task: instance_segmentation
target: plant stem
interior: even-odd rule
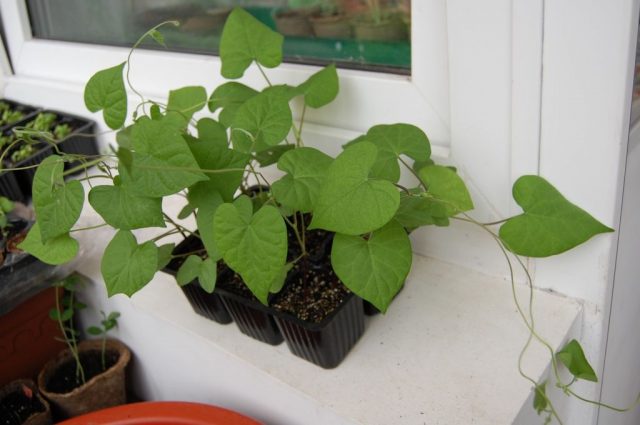
[[[184,231],[185,230],[187,230],[184,227],[178,224],[169,216],[167,214],[163,212],[163,215],[166,221],[173,225],[180,233],[183,237],[185,240],[187,237],[187,236]]]
[[[91,226],[80,228],[75,228],[70,230],[69,233],[77,232],[82,231],[91,230],[103,227],[110,226],[106,223],[102,223],[102,224]]]
[[[261,66],[257,61],[255,62],[260,72],[267,83],[271,88],[273,86],[270,80]]]
[[[423,181],[419,175],[402,157],[398,156],[398,160],[411,172],[418,181],[420,185],[422,185],[424,190],[428,192],[428,187],[424,181]]]
[[[102,371],[106,371],[106,332],[107,331],[103,332],[102,342],[101,349],[101,353]]]

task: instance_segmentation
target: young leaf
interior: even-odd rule
[[[243,153],[258,152],[278,144],[286,138],[292,126],[292,116],[288,101],[278,96],[269,95],[269,93],[260,93],[247,101],[238,108],[231,129],[231,136],[234,148]]]
[[[158,261],[157,270],[162,270],[168,265],[172,258],[172,253],[175,247],[175,243],[168,244],[162,245],[158,247]]]
[[[314,74],[304,83],[297,87],[296,91],[304,96],[304,101],[306,105],[315,108],[319,108],[329,103],[335,99],[339,91],[339,83],[337,74],[335,64],[330,64]]]
[[[366,142],[361,142],[348,147],[335,159],[328,169],[326,178],[322,187],[316,204],[313,218],[309,229],[319,228],[349,235],[360,235],[378,229],[390,221],[395,214],[399,206],[400,196],[398,191],[393,184],[385,180],[370,179],[369,173],[376,159],[377,149],[373,144]]]
[[[500,238],[506,243],[508,249],[517,254],[532,257],[545,257],[558,254],[568,250],[586,241],[596,234],[610,232],[614,230],[599,222],[586,212],[566,199],[550,183],[538,176],[529,175],[521,177],[515,183],[513,189],[514,198],[524,211],[523,214],[508,219],[501,227],[499,233]]]
[[[261,167],[266,167],[273,164],[277,163],[283,154],[295,148],[295,145],[277,145],[257,153],[254,155],[254,159],[259,163]]]
[[[247,12],[239,8],[235,8],[227,19],[220,41],[220,57],[222,64],[221,75],[226,78],[233,79],[242,77],[245,71],[254,60],[258,63],[268,68],[274,68],[282,63],[282,46],[284,37],[270,29]]]
[[[133,147],[137,150],[133,155],[133,161],[130,174],[124,167],[118,167],[124,183],[132,193],[144,197],[157,198],[173,194],[200,181],[205,181],[209,178],[201,172],[195,159],[179,131],[165,120],[155,121],[145,118],[137,121],[133,127],[131,135]]]
[[[85,87],[84,96],[85,105],[90,112],[97,112],[103,109],[103,117],[106,124],[112,129],[117,129],[123,126],[126,118],[127,110],[127,97],[123,77],[123,71],[125,63],[117,65],[117,66],[99,71],[90,78]]]
[[[30,230],[25,239],[17,247],[30,254],[47,264],[58,265],[66,263],[72,260],[77,254],[79,250],[79,243],[68,234],[64,234],[50,239],[44,244],[41,240],[41,232],[37,221]]]
[[[252,213],[253,208],[249,197],[242,196],[232,204],[223,204],[217,210],[214,217],[214,235],[217,246],[227,264],[235,271],[240,274],[247,286],[262,303],[267,304],[267,298],[274,280],[281,272],[282,268],[285,263],[287,251],[287,234],[285,224],[277,209],[272,206],[263,206],[256,214]]]
[[[91,190],[88,198],[91,205],[105,221],[109,225],[117,229],[124,230],[130,230],[149,227],[166,227],[162,213],[162,198],[148,198],[132,194],[127,186],[114,185],[114,186],[103,185],[101,186],[94,186]]]
[[[401,194],[400,205],[394,219],[400,223],[405,229],[412,230],[425,225],[432,225],[445,226],[449,224],[448,215],[446,208],[443,204],[432,199],[420,196],[409,196],[405,194]]]
[[[580,344],[577,340],[573,339],[563,347],[560,351],[556,353],[556,357],[571,373],[575,378],[582,379],[594,382],[598,382],[597,375],[589,363]]]
[[[216,261],[222,257],[217,247],[214,237],[213,225],[215,213],[218,207],[225,202],[217,191],[200,191],[194,192],[190,191],[188,196],[190,203],[198,207],[198,210],[196,222],[201,239],[209,257]]]
[[[91,335],[96,336],[102,335],[103,334],[103,330],[101,328],[94,326],[89,326],[91,327],[87,328],[87,332]]]
[[[391,125],[378,125],[371,128],[366,135],[351,142],[348,145],[356,144],[365,141],[373,143],[378,149],[378,154],[371,171],[371,176],[388,180],[395,183],[400,179],[400,168],[398,163],[398,159],[402,153],[415,160],[422,161],[428,160],[431,154],[431,150],[429,141],[425,133],[417,127],[409,124],[393,124]]]
[[[195,255],[189,255],[186,259],[178,271],[176,278],[177,281],[180,286],[183,286],[188,284],[198,277],[201,265],[203,260],[199,256]]]
[[[325,179],[329,167],[333,161],[331,157],[316,149],[307,147],[303,147],[289,151],[282,156],[278,162],[278,168],[287,173],[284,177],[274,183],[271,189],[277,201],[286,207],[303,212],[309,212],[313,209],[319,195],[320,189]]]
[[[392,221],[379,230],[372,232],[368,240],[358,236],[352,236],[336,233],[333,243],[331,255],[332,266],[340,280],[354,293],[376,306],[380,311],[385,312],[393,298],[401,288],[410,270],[412,261],[412,253],[410,241],[406,232],[397,222]]]
[[[41,239],[44,243],[58,236],[68,233],[80,216],[84,201],[84,190],[82,184],[76,180],[65,183],[63,178],[64,164],[60,156],[52,155],[41,162],[35,174],[33,184],[33,204],[40,225]]]
[[[205,88],[200,86],[187,86],[179,89],[170,91],[165,118],[163,118],[174,124],[181,129],[186,128],[190,120],[194,113],[202,109],[207,103],[207,94]]]
[[[228,82],[216,88],[209,99],[208,106],[210,111],[214,112],[220,108],[222,108],[218,118],[221,124],[226,128],[230,127],[235,119],[235,115],[239,107],[248,100],[258,94],[258,91],[238,82]]]
[[[412,167],[415,172],[419,172],[423,167],[435,165],[435,162],[431,159],[430,158],[426,160],[417,160],[413,163]]]
[[[119,230],[105,249],[101,264],[101,270],[107,289],[108,297],[121,293],[131,296],[149,283],[157,271],[158,263],[158,250],[155,244],[149,241],[139,245],[131,232]]]
[[[285,284],[288,273],[293,267],[294,264],[292,262],[284,265],[281,271],[276,277],[272,283],[269,292],[274,294],[280,292]]]
[[[116,141],[119,147],[128,149],[129,150],[132,148],[131,135],[132,126],[128,126],[123,128],[116,132]]]
[[[539,414],[546,410],[548,406],[548,402],[546,396],[546,387],[547,381],[544,382],[536,386],[534,391],[535,391],[533,403],[533,406],[537,413]]]
[[[210,258],[206,258],[201,264],[198,276],[201,288],[208,293],[213,293],[215,286],[217,278],[217,263]]]
[[[166,43],[165,45],[164,37],[162,33],[156,29],[154,29],[149,32],[149,36],[154,40],[160,45],[166,48]]]
[[[462,212],[470,210],[474,208],[471,198],[464,182],[454,171],[447,167],[443,166],[434,165],[421,168],[419,174],[422,180],[427,186],[427,190],[428,194],[444,205],[448,216],[452,216]]]

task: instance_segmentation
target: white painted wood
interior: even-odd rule
[[[99,257],[114,232],[104,227],[97,232],[77,232],[86,260],[79,265],[79,271],[97,283],[85,289],[83,299],[98,311],[121,310],[119,337],[132,347],[137,365],[136,376],[141,396],[156,399],[187,399],[225,405],[254,416],[268,423],[287,425],[413,425],[417,424],[488,425],[512,423],[531,393],[530,384],[521,378],[516,367],[517,358],[528,333],[512,304],[511,286],[506,281],[436,260],[414,257],[413,269],[404,289],[385,315],[368,319],[366,332],[341,365],[333,370],[323,370],[290,354],[285,345],[271,347],[241,335],[234,325],[221,326],[200,317],[193,312],[172,277],[159,273],[150,285],[130,299],[120,295],[107,300],[99,268]],[[536,291],[536,312],[539,330],[555,348],[569,338],[582,309],[576,301]],[[542,377],[549,364],[548,351],[534,345],[525,360],[527,373],[536,379]],[[102,220],[87,206],[78,227],[96,224]],[[174,217],[185,201],[173,196],[165,201],[164,206]],[[163,230],[154,229],[135,232],[142,241]],[[526,300],[529,291],[519,285],[516,292],[520,300]],[[96,320],[86,316],[85,322]]]

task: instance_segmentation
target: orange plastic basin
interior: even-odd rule
[[[226,409],[210,405],[186,402],[143,402],[119,406],[94,412],[58,423],[61,425],[165,425],[169,424],[176,425],[263,425],[263,424],[240,414]]]

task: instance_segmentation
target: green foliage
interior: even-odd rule
[[[335,99],[339,91],[339,83],[335,65],[330,64],[313,75],[296,89],[296,93],[303,95],[305,104],[313,108],[319,108],[328,104]]]
[[[201,286],[206,292],[211,293],[214,291],[217,277],[217,269],[216,262],[209,258],[203,260],[203,259],[196,255],[189,255],[186,259],[179,270],[176,278],[179,285],[183,286],[190,283],[197,278]]]
[[[14,203],[7,198],[0,196],[0,239],[4,236],[5,228],[8,224],[8,219],[7,215],[14,209]]]
[[[58,265],[66,263],[72,260],[77,254],[79,250],[79,243],[67,233],[49,239],[43,243],[41,236],[40,222],[36,222],[30,230],[25,239],[17,246],[22,250],[32,255],[45,263],[53,265]]]
[[[200,86],[190,86],[170,91],[166,112],[166,119],[170,122],[174,124],[179,128],[186,128],[194,113],[204,108],[207,103],[207,94],[205,88]]]
[[[157,270],[161,270],[165,268],[170,262],[172,258],[172,253],[175,248],[175,243],[168,243],[170,244],[165,244],[158,247],[158,261]]]
[[[577,340],[573,339],[563,347],[560,351],[556,353],[556,357],[571,373],[576,378],[594,382],[598,381],[597,375],[589,363],[580,344]]]
[[[239,273],[249,288],[263,304],[267,304],[267,298],[274,281],[281,271],[285,263],[287,251],[287,233],[284,221],[275,207],[271,206],[264,206],[254,214],[251,200],[245,196],[241,196],[233,204],[227,203],[218,207],[214,217],[214,235],[217,246],[220,251],[225,262],[234,270]]]
[[[454,171],[447,167],[434,165],[421,168],[419,174],[421,179],[427,186],[427,193],[430,198],[444,206],[447,216],[453,216],[466,211],[472,210],[474,206],[465,184],[459,176]]]
[[[208,107],[211,112],[215,112],[220,108],[219,119],[220,123],[227,128],[231,126],[234,120],[238,108],[248,100],[258,94],[258,91],[238,82],[227,82],[215,89],[208,101]]]
[[[151,281],[158,268],[158,249],[154,243],[149,241],[139,245],[134,235],[129,231],[119,230],[106,248],[102,259],[101,268],[109,297],[119,293],[131,296]]]
[[[123,126],[126,118],[127,110],[127,96],[124,84],[123,75],[123,70],[126,63],[123,62],[119,65],[100,71],[93,75],[86,85],[84,95],[85,105],[89,111],[94,112],[103,111],[103,117],[106,124],[113,129],[118,129]]]
[[[543,383],[536,386],[534,391],[535,391],[533,403],[533,406],[537,413],[540,414],[546,410],[548,406],[548,402],[546,396],[546,387],[547,381],[544,381]]]
[[[544,179],[538,176],[523,176],[518,179],[513,187],[513,196],[516,201],[524,210],[523,214],[511,218],[502,225],[499,233],[500,237],[506,244],[507,248],[517,254],[532,257],[546,257],[564,252],[586,241],[596,234],[610,232],[614,230],[603,225],[582,209],[571,203]]]
[[[336,233],[334,240],[331,255],[332,266],[340,279],[351,291],[370,302],[382,312],[386,311],[391,301],[403,285],[411,267],[412,259],[411,245],[406,231],[396,221],[392,221],[384,227],[371,233],[367,238]]]
[[[268,68],[274,68],[282,63],[282,46],[284,37],[267,27],[247,12],[239,8],[235,8],[228,18],[223,30],[220,42],[220,56],[222,63],[222,77],[232,79],[241,78],[246,70],[254,60],[259,64]]]
[[[162,213],[162,198],[148,198],[135,195],[127,188],[131,186],[111,185],[94,186],[89,193],[89,201],[92,207],[100,214],[107,224],[117,229],[124,230],[130,230],[151,227],[165,227],[164,219]]]
[[[387,181],[370,178],[370,173],[377,157],[377,148],[369,142],[361,142],[346,148],[333,162],[328,169],[326,178],[321,188],[310,229],[320,228],[348,235],[360,235],[380,228],[390,221],[398,209],[400,198],[399,192],[393,184]]]

